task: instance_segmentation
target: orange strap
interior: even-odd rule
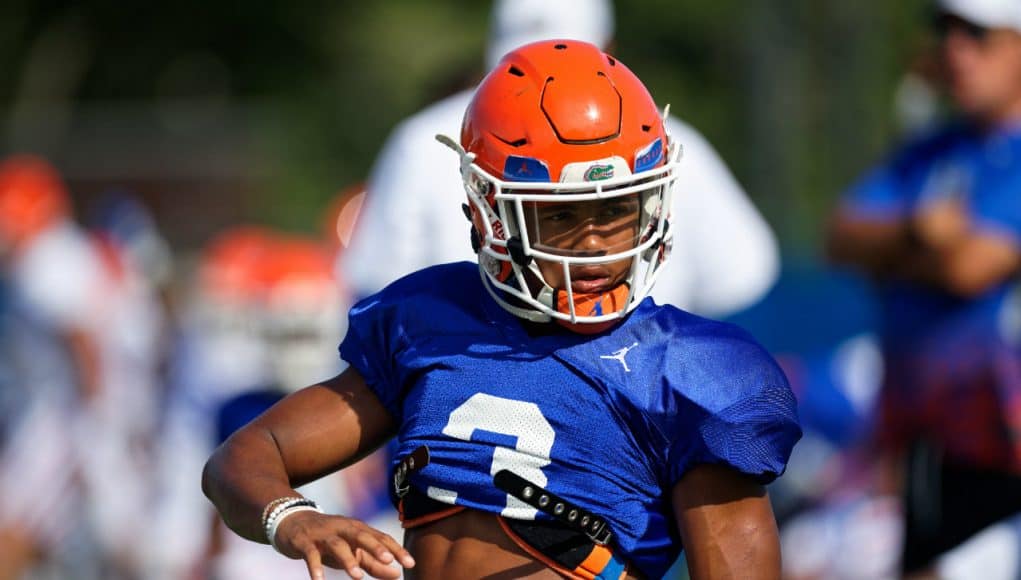
[[[557,563],[541,552],[537,550],[518,536],[509,526],[503,517],[496,516],[505,533],[520,547],[527,553],[558,573],[571,580],[595,580],[603,571],[612,558],[612,551],[607,547],[602,545],[594,544],[592,552],[579,566],[572,570],[567,569]],[[628,574],[626,566],[617,580],[624,580]]]
[[[601,545],[594,545],[592,552],[589,555],[574,571],[579,576],[588,580],[593,580],[600,575],[610,561],[612,554],[610,550],[606,547]]]

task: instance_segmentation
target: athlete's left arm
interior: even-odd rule
[[[749,477],[727,467],[712,465],[699,465],[687,472],[673,487],[672,500],[675,517],[680,531],[690,575],[695,580],[710,578],[771,579],[779,578],[781,570],[780,546],[777,526],[765,488]]]

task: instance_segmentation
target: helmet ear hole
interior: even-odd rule
[[[481,247],[481,242],[479,233],[474,224],[472,217],[472,210],[469,204],[465,203],[460,206],[468,222],[472,224],[470,228],[470,243],[474,254],[478,254]]]
[[[470,230],[470,241],[472,249],[475,254],[478,254],[481,248],[481,243],[479,234],[476,228],[473,225]]]
[[[666,242],[664,241],[668,238],[668,234],[670,227],[670,221],[666,219],[663,223],[663,235],[656,240],[644,253],[642,257],[645,260],[651,262],[661,250]]]

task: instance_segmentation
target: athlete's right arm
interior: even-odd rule
[[[350,368],[337,377],[294,393],[236,432],[214,451],[203,472],[202,488],[230,528],[247,539],[264,543],[269,542],[262,526],[262,510],[276,498],[301,496],[294,488],[351,464],[375,449],[393,435],[396,424],[357,371]],[[406,567],[414,565],[409,553],[391,537],[355,519],[304,511],[288,516],[277,529],[275,544],[284,555],[306,560],[311,578],[322,578],[323,565],[345,569],[354,578],[362,577],[360,567],[379,578],[398,578],[401,572],[389,565],[396,559]]]
[[[869,274],[880,278],[889,276],[902,264],[908,262],[910,257],[917,252],[919,244],[909,222],[902,219],[871,219],[861,218],[846,210],[838,210],[830,218],[826,233],[826,255],[835,263],[857,267]]]

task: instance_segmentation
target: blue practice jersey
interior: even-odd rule
[[[1021,247],[1021,202],[1018,197],[1021,187],[1021,130],[1014,128],[985,133],[965,124],[951,124],[901,148],[888,162],[876,167],[844,194],[843,203],[845,211],[857,216],[880,221],[902,220],[914,216],[930,202],[955,198],[963,204],[976,231],[999,237]],[[997,317],[1014,281],[1010,280],[977,297],[965,298],[923,284],[888,282],[881,288],[882,332],[888,347],[895,350],[903,346],[912,348],[920,341],[945,341],[957,348],[979,341],[983,348],[999,336]]]
[[[670,502],[670,488],[693,466],[706,463],[727,465],[765,484],[781,474],[800,434],[794,397],[781,370],[764,350],[742,330],[646,300],[626,320],[608,332],[592,336],[564,332],[530,337],[521,321],[495,304],[482,285],[477,265],[464,262],[428,268],[400,280],[351,308],[348,334],[340,348],[342,357],[357,369],[398,423],[399,458],[426,444],[431,452],[430,464],[411,475],[411,485],[435,500],[523,519],[547,516],[494,487],[492,475],[504,468],[608,520],[621,556],[651,577],[661,577],[681,550]]]

